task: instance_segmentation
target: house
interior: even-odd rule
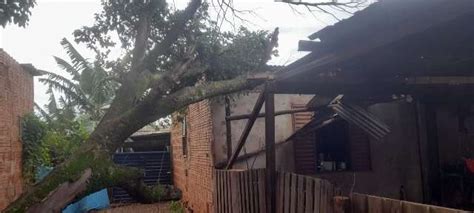
[[[469,0],[426,0],[398,1],[392,0],[377,2],[349,18],[309,36],[310,41],[300,41],[300,50],[311,52],[274,75],[260,95],[255,94],[237,99],[233,104],[245,110],[232,109],[226,114],[224,103],[208,100],[189,106],[185,118],[174,124],[172,131],[173,168],[175,185],[183,191],[183,200],[197,212],[212,212],[213,170],[219,168],[245,169],[267,167],[267,171],[280,170],[319,177],[329,180],[338,186],[345,195],[355,192],[411,201],[473,210],[474,175],[466,169],[465,159],[474,158],[474,115],[473,111],[474,83],[474,30],[471,23],[474,18],[474,2]],[[275,108],[265,114],[265,120],[257,118],[264,101]],[[246,134],[249,126],[251,130],[247,140],[239,140]],[[270,176],[271,172],[266,177],[269,185],[275,184]],[[262,148],[269,145],[275,144],[275,150]],[[275,157],[273,162],[264,159],[269,156]],[[234,121],[236,117],[247,120]]]
[[[21,117],[33,111],[34,102],[33,97],[33,77],[39,74],[31,65],[21,65],[8,55],[4,50],[0,49],[0,147],[0,209],[5,208],[8,204],[16,199],[23,192],[22,171],[21,163],[22,159],[22,144],[20,139]]]
[[[388,197],[455,207],[472,208],[473,188],[472,174],[466,174],[464,158],[473,158],[472,121],[472,101],[474,41],[474,28],[467,22],[474,17],[474,1],[452,0],[449,7],[444,7],[445,0],[419,1],[385,1],[374,4],[350,18],[313,34],[309,38],[313,40],[300,42],[300,49],[311,51],[308,55],[287,67],[287,71],[280,74],[275,82],[275,93],[289,93],[316,94],[322,100],[330,100],[343,93],[345,100],[333,105],[327,103],[327,109],[341,117],[340,121],[329,123],[312,129],[316,144],[317,162],[322,167],[312,171],[302,171],[330,180],[343,188],[347,194],[352,191]],[[356,109],[361,109],[379,119],[391,130],[383,137],[383,126],[377,126],[378,122],[363,115]],[[308,107],[322,106],[314,100]],[[328,120],[314,120],[313,126]]]
[[[245,114],[252,110],[254,103],[259,94],[254,91],[246,95],[236,95],[227,105],[225,100],[218,99],[206,100],[188,106],[184,116],[179,119],[175,116],[171,132],[171,144],[173,169],[173,179],[175,186],[182,190],[182,200],[192,209],[196,212],[213,212],[213,183],[213,170],[226,164],[228,156],[233,152],[228,150],[226,128],[226,105],[232,114]],[[264,168],[264,134],[264,120],[258,119],[248,137],[248,143],[243,147],[242,158],[238,159],[236,165],[232,168],[239,169]],[[311,99],[311,95],[277,95],[276,100],[276,109],[281,110],[290,110],[295,107],[301,106]],[[293,158],[293,149],[291,143],[284,143],[279,149],[277,167],[282,170],[292,171],[294,167]],[[293,123],[291,115],[284,115],[276,117],[276,139],[282,141],[293,133]],[[237,120],[232,123],[231,143],[234,149],[238,141],[247,120]]]

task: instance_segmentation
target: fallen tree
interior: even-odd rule
[[[14,202],[8,206],[5,212],[57,212],[73,200],[89,193],[106,187],[119,186],[125,189],[140,202],[149,203],[163,199],[163,188],[146,186],[142,180],[143,173],[137,169],[115,165],[110,157],[126,138],[144,126],[198,101],[255,87],[261,82],[248,80],[247,76],[253,73],[267,71],[265,64],[276,51],[278,29],[270,34],[266,32],[252,32],[242,28],[237,34],[223,33],[208,19],[207,5],[200,0],[191,0],[184,10],[174,10],[167,5],[165,1],[158,0],[125,2],[103,0],[103,12],[96,15],[96,23],[92,26],[83,28],[75,32],[76,41],[84,43],[97,53],[96,63],[104,66],[114,73],[120,85],[108,110],[82,147],[68,159],[57,167],[42,181],[26,191]],[[108,55],[109,49],[115,45],[112,41],[111,34],[117,34],[124,54],[120,59],[110,61]]]

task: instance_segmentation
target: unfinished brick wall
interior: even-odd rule
[[[0,48],[0,209],[5,208],[11,202],[17,198],[22,192],[22,171],[21,166],[22,144],[20,140],[20,118],[26,114],[33,111],[33,76],[29,73],[22,69],[20,65],[4,51]]]
[[[186,138],[187,142],[186,149],[186,155],[183,155],[183,145],[182,132],[183,134],[182,122],[175,120],[174,121],[171,133],[171,141],[173,161],[173,177],[175,186],[182,190],[182,201],[186,203],[194,212],[201,213],[213,212],[213,176],[213,163],[211,149],[211,145],[213,140],[211,112],[209,101],[206,100],[189,106],[187,112],[186,121],[187,131]]]

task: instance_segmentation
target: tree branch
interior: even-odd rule
[[[192,0],[188,5],[184,11],[179,15],[175,23],[165,35],[166,35],[162,42],[159,43],[154,46],[145,59],[143,65],[148,66],[153,65],[156,58],[162,55],[169,53],[171,45],[176,41],[181,34],[185,31],[186,23],[193,18],[195,14],[201,5],[203,0]],[[146,67],[151,70],[154,67]]]
[[[137,72],[140,70],[136,70],[139,64],[143,61],[145,54],[147,48],[146,47],[147,40],[149,36],[150,28],[150,12],[146,13],[144,13],[140,15],[139,23],[138,24],[137,31],[133,53],[131,67],[131,72]]]
[[[351,0],[344,2],[343,2],[336,0],[329,1],[323,2],[306,2],[302,1],[282,0],[282,2],[295,5],[302,5],[315,7],[328,6],[334,6],[345,7],[356,8],[367,2],[367,0]]]
[[[260,68],[261,68],[267,64],[267,63],[271,58],[274,48],[278,47],[278,43],[279,27],[275,28],[273,32],[270,36],[268,41],[267,42],[266,48],[264,54],[265,57],[263,59],[260,63],[259,69]]]

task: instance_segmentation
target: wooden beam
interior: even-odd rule
[[[298,43],[298,51],[314,51],[316,49],[321,48],[321,42],[312,41],[304,40],[300,40]]]
[[[252,128],[263,105],[265,98],[265,88],[260,94],[252,111],[251,116],[247,122],[247,123],[238,142],[236,149],[233,151],[232,155],[227,164],[226,169],[231,169],[235,161],[244,145],[249,134]]]
[[[419,77],[405,78],[405,83],[409,85],[454,85],[452,86],[461,85],[466,85],[474,84],[474,76],[421,76]]]
[[[274,95],[272,89],[272,83],[267,83],[266,87],[265,96],[265,136],[266,158],[266,191],[265,189],[266,197],[266,213],[272,213],[276,212],[276,176],[275,153],[275,112]]]
[[[273,114],[276,116],[288,114],[291,114],[303,112],[309,112],[314,110],[309,108],[304,108],[302,109],[295,109],[278,111]],[[226,121],[230,121],[237,120],[247,119],[251,117],[251,114],[242,114],[244,115],[240,115],[226,116]],[[265,117],[265,113],[261,113],[256,117]]]
[[[227,155],[227,160],[228,162],[231,158],[232,154],[232,135],[231,126],[231,122],[226,119],[226,137]],[[225,112],[226,118],[231,115],[230,104],[230,100],[229,96],[225,96]]]
[[[250,158],[255,157],[265,152],[266,151],[265,147],[264,147],[255,151],[245,154],[238,156],[235,162],[240,162],[244,160],[246,160]],[[215,168],[217,169],[221,169],[225,167],[227,163],[227,161],[222,161],[214,164]],[[286,141],[277,142],[275,143],[276,149],[280,148],[282,144],[283,145],[286,144],[289,142],[291,142],[291,140],[284,140]]]

